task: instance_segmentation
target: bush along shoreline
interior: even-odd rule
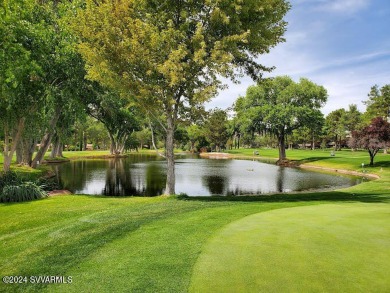
[[[14,171],[9,171],[4,173],[0,174],[0,202],[6,203],[15,202],[23,202],[38,199],[46,198],[48,195],[47,191],[55,187],[49,180],[41,178],[36,181],[32,181],[21,177]]]

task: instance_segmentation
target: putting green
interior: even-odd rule
[[[282,209],[251,215],[228,225],[206,244],[194,268],[190,291],[195,292],[340,292],[390,292],[390,210],[388,205],[377,203],[341,203]]]

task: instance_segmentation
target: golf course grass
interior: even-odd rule
[[[196,264],[192,278],[191,291],[196,292],[353,292],[363,291],[367,292],[374,288],[376,292],[384,292],[390,288],[388,273],[390,259],[389,246],[390,248],[389,206],[385,204],[344,203],[282,209],[255,214],[231,223],[213,237],[204,248]]]
[[[388,292],[390,288],[390,193],[390,155],[377,154],[374,167],[361,167],[362,162],[368,163],[368,153],[343,151],[330,158],[328,151],[287,151],[288,157],[306,165],[376,174],[382,178],[345,189],[336,191],[252,197],[212,198],[161,197],[150,198],[134,197],[119,198],[77,195],[57,196],[38,201],[0,205],[0,276],[58,276],[71,277],[72,282],[65,284],[33,283],[28,279],[20,284],[6,284],[0,281],[0,292],[261,292]],[[276,150],[260,150],[260,156],[271,158],[276,156]],[[253,150],[242,150],[241,156],[253,154]]]

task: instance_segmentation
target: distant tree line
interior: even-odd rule
[[[211,110],[203,115],[204,120],[193,123],[186,127],[187,135],[181,135],[177,142],[181,147],[192,151],[218,151],[242,147],[247,148],[280,148],[280,160],[286,159],[285,148],[315,149],[320,148],[324,149],[330,148],[337,152],[343,148],[366,149],[370,152],[371,164],[376,153],[382,148],[386,153],[390,142],[388,132],[390,117],[390,85],[386,85],[379,89],[377,85],[372,87],[367,100],[363,102],[367,105],[365,112],[360,112],[355,104],[349,105],[348,109],[341,108],[333,111],[325,116],[320,110],[327,97],[325,89],[305,79],[301,79],[299,83],[294,83],[289,77],[278,77],[264,80],[257,85],[249,87],[245,96],[238,98],[232,107],[226,110],[218,109]]]

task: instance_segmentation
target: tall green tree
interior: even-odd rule
[[[48,28],[50,41],[47,46],[48,52],[42,65],[44,73],[45,90],[45,104],[42,104],[42,117],[44,120],[44,127],[41,134],[40,147],[31,164],[34,169],[42,160],[54,137],[55,148],[60,148],[60,133],[66,133],[66,128],[70,127],[79,117],[85,115],[85,109],[82,104],[80,98],[89,93],[88,88],[88,84],[84,80],[86,72],[84,68],[84,62],[81,56],[77,51],[74,45],[76,40],[70,32],[64,21],[73,8],[74,4],[68,1],[55,1],[41,0],[36,2],[47,11],[49,27]]]
[[[116,90],[134,100],[145,109],[149,115],[159,116],[155,112],[162,112],[166,143],[167,175],[166,194],[175,194],[174,143],[174,133],[179,115],[184,110],[203,103],[215,95],[221,84],[218,77],[226,77],[234,79],[238,75],[247,74],[256,79],[260,77],[263,71],[270,70],[256,62],[256,57],[266,52],[283,40],[286,24],[283,18],[289,8],[287,0],[267,0],[217,1],[203,0],[197,1],[145,0],[101,1],[86,0],[85,9],[79,11],[74,22],[75,29],[81,40],[79,49],[87,62],[88,77]]]
[[[206,138],[210,144],[214,146],[216,151],[221,151],[221,149],[225,148],[227,141],[229,137],[228,128],[228,123],[227,114],[224,110],[216,108],[210,111],[209,118],[205,122],[204,129],[204,133]]]
[[[203,135],[203,132],[201,128],[196,124],[192,124],[186,128],[188,137],[190,142],[190,150],[191,152],[195,152],[196,150],[196,144]]]
[[[368,96],[368,100],[364,102],[367,107],[365,115],[366,120],[370,121],[372,119],[378,117],[382,117],[385,119],[390,118],[390,84],[387,84],[380,88],[377,84],[372,87]]]
[[[126,101],[117,96],[118,95],[111,91],[104,91],[99,94],[95,91],[96,95],[92,95],[90,101],[87,100],[87,113],[102,123],[106,127],[108,135],[110,139],[110,154],[115,155],[119,155],[123,153],[125,149],[125,144],[132,132],[139,130],[140,127],[137,118],[137,112],[134,107],[128,107]]]
[[[279,162],[282,163],[286,158],[286,136],[291,134],[294,130],[305,126],[309,126],[313,124],[313,120],[317,120],[322,116],[320,109],[327,99],[327,93],[324,87],[315,84],[307,79],[303,78],[297,83],[287,76],[282,76],[263,80],[258,85],[249,87],[246,94],[241,103],[239,116],[249,121],[253,119],[257,125],[257,131],[265,133],[270,133],[276,136],[278,140],[279,152]]]
[[[0,12],[1,16],[0,33],[2,41],[0,44],[1,64],[0,84],[1,88],[0,107],[1,113],[0,122],[3,127],[5,135],[4,154],[5,158],[4,169],[9,169],[10,161],[19,144],[22,161],[36,167],[43,158],[56,132],[61,117],[61,126],[65,127],[65,121],[72,121],[64,115],[72,115],[78,110],[82,109],[76,100],[84,89],[84,79],[85,73],[83,60],[73,45],[75,39],[69,34],[66,27],[62,25],[61,20],[69,7],[69,2],[53,1],[23,0],[14,1],[6,0],[1,2]],[[40,148],[33,159],[31,150],[37,139],[40,143]],[[33,128],[33,134],[24,132],[26,125]]]
[[[334,147],[335,151],[340,150],[341,146],[342,140],[346,139],[348,129],[347,128],[346,121],[347,123],[346,116],[346,110],[342,108],[333,111],[327,115],[325,122],[325,130],[328,135],[334,142]]]
[[[358,109],[356,104],[351,104],[345,114],[345,125],[348,131],[351,132],[352,132],[356,130],[360,127],[362,126],[363,119],[362,114]]]
[[[230,138],[231,144],[231,148],[239,149],[240,147],[241,132],[240,129],[240,122],[237,117],[232,118],[234,119],[228,120],[228,131]]]
[[[90,116],[87,120],[87,127],[88,125],[87,132],[88,138],[91,143],[92,143],[94,148],[97,149],[108,149],[108,148],[110,144],[109,137],[107,134],[107,130],[101,122],[91,117]]]
[[[258,115],[257,109],[253,107],[255,101],[246,97],[239,97],[234,104],[234,109],[236,113],[238,122],[239,132],[243,134],[244,140],[245,142],[251,144],[252,147],[255,138],[255,134],[262,134],[264,131],[262,116]]]
[[[47,36],[45,32],[48,25],[45,19],[46,12],[32,0],[14,1],[5,0],[0,2],[0,114],[0,122],[4,135],[3,151],[4,157],[4,162],[3,167],[4,171],[8,171],[10,167],[11,161],[24,130],[26,123],[32,113],[37,111],[45,90],[42,83],[43,75],[42,66],[42,58],[46,53]]]

